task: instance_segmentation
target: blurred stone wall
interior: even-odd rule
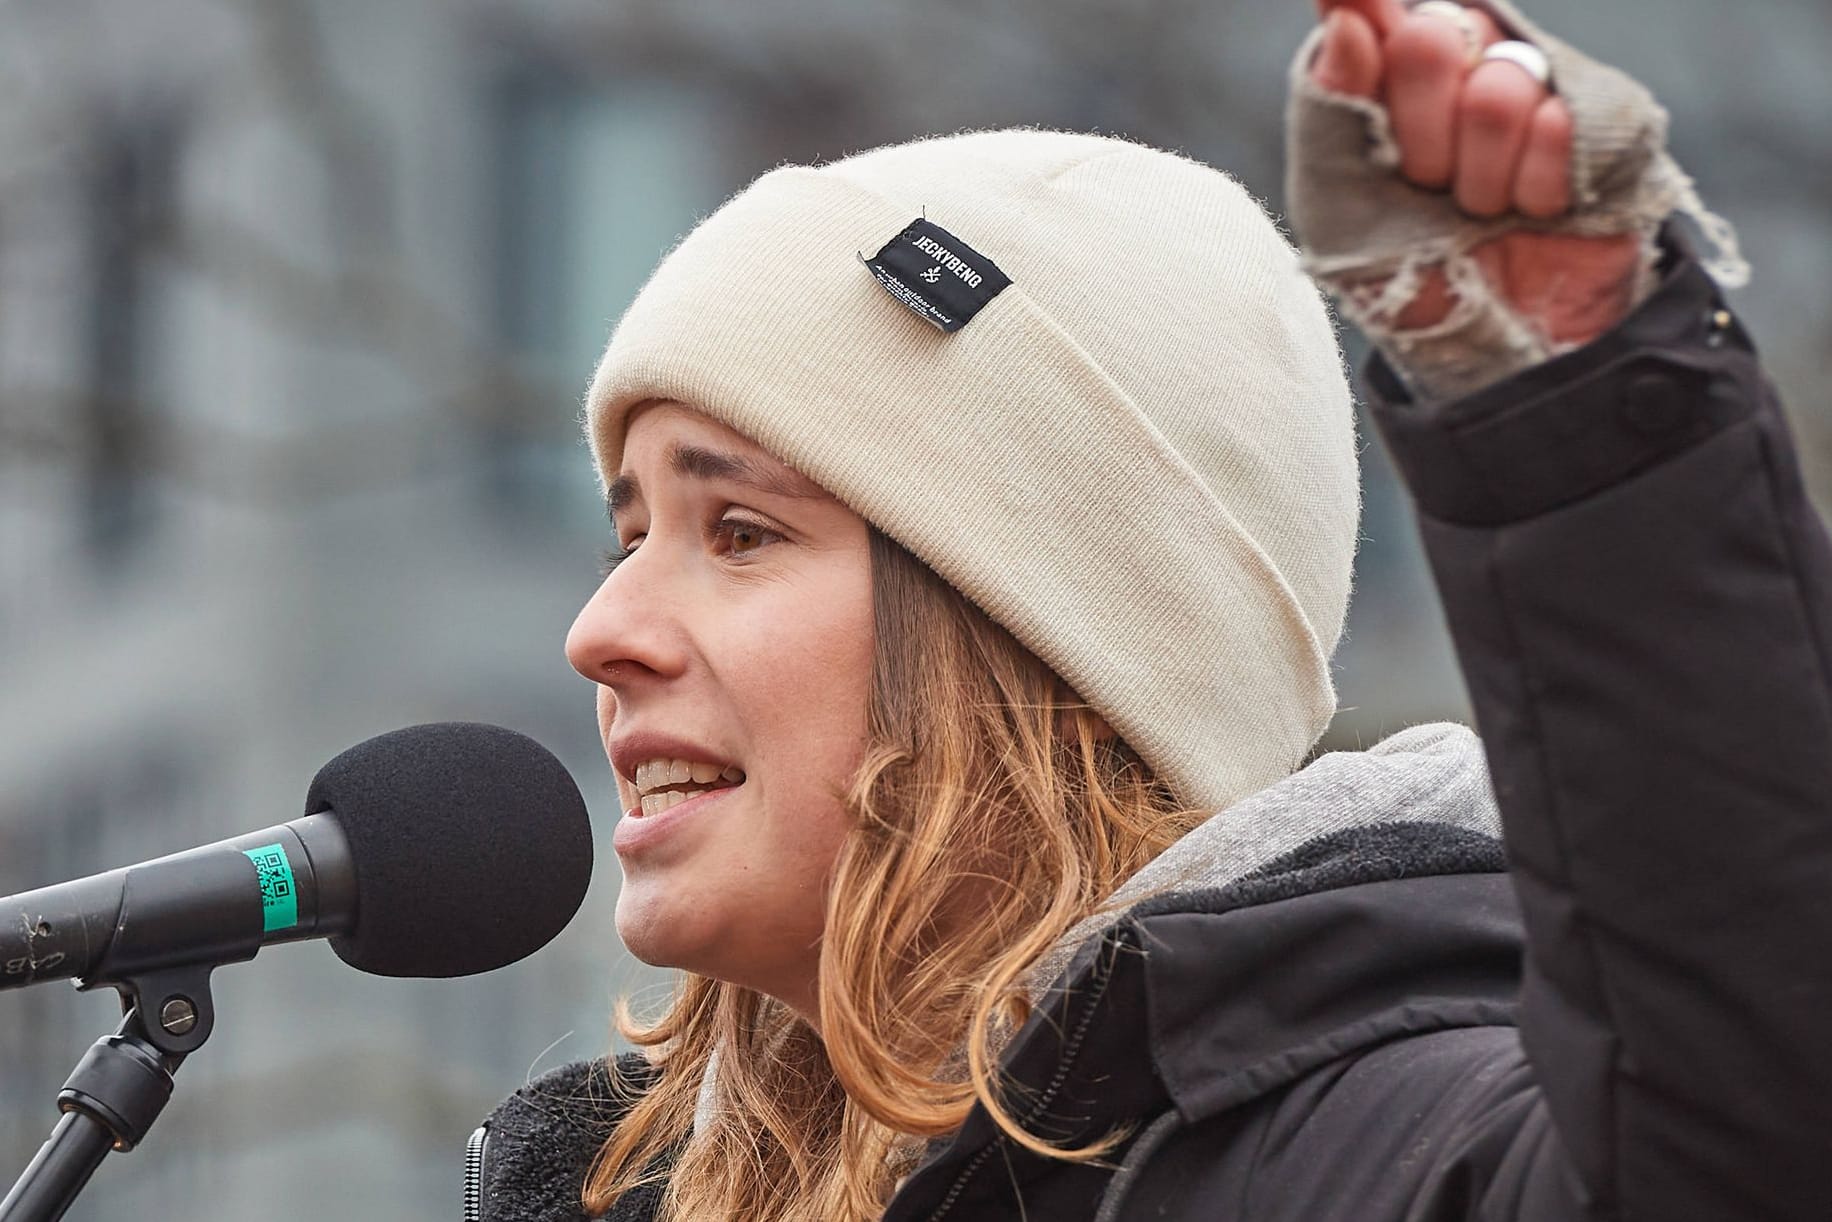
[[[352,3],[348,0],[69,0],[0,9],[0,895],[291,818],[317,765],[354,740],[416,720],[467,718],[511,724],[551,745],[581,779],[603,835],[594,895],[566,935],[532,960],[473,981],[387,982],[348,971],[320,945],[277,948],[218,975],[218,1034],[180,1073],[176,1098],[143,1150],[108,1161],[71,1219],[449,1217],[457,1213],[461,1141],[492,1101],[539,1067],[604,1049],[614,994],[660,985],[621,956],[611,930],[615,799],[590,716],[591,693],[560,656],[566,624],[593,586],[607,532],[576,426],[578,396],[609,326],[661,252],[720,200],[763,169],[935,131],[1024,123],[1128,134],[1225,167],[1278,210],[1285,61],[1313,18],[1307,2],[742,0]],[[1823,135],[1832,16],[1811,0],[1731,7],[1694,0],[1533,3],[1547,25],[1647,80],[1672,110],[1675,147],[1710,203],[1739,223],[1757,278],[1737,299],[1788,398],[1816,489],[1832,490],[1832,429],[1821,392],[1832,350],[1832,172]],[[1460,715],[1464,701],[1400,494],[1369,436],[1365,533],[1332,744],[1350,746],[1425,717]],[[52,1100],[71,1063],[114,1022],[113,999],[52,986],[0,996],[0,1181],[22,1169],[54,1119]]]

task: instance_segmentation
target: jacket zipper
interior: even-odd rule
[[[1092,989],[1076,1022],[1069,1031],[1052,1078],[1018,1120],[1023,1127],[1045,1113],[1065,1084],[1079,1055],[1083,1041],[1097,1015],[1120,954],[1137,946],[1130,933],[1123,925],[1109,947],[1104,949],[1096,965]],[[979,1151],[960,1172],[940,1203],[928,1217],[927,1222],[938,1222],[948,1214],[967,1185],[990,1156],[1006,1139],[999,1133],[989,1145]]]
[[[482,1173],[488,1125],[487,1121],[475,1130],[467,1140],[465,1153],[464,1210],[464,1222],[482,1222]]]

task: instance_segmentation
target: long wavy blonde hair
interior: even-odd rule
[[[754,991],[689,973],[660,1019],[644,1025],[620,1002],[618,1028],[656,1063],[660,1076],[635,1101],[599,1155],[585,1187],[584,1204],[595,1215],[634,1187],[665,1177],[661,1217],[669,1222],[816,1220],[835,1222],[875,1218],[928,1137],[953,1131],[979,1102],[1012,1139],[1043,1154],[1072,1159],[1094,1157],[1105,1145],[1063,1150],[1023,1130],[1002,1092],[996,1053],[1029,1012],[1028,969],[1077,922],[1094,912],[1123,881],[1207,815],[1181,807],[1151,772],[1049,668],[908,552],[873,529],[871,551],[876,642],[865,762],[842,797],[854,823],[833,868],[819,960],[819,1032],[786,1006]],[[694,1119],[703,1088],[713,1092],[696,1128]]]

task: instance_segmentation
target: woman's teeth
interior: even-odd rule
[[[661,813],[691,798],[710,791],[711,787],[643,795],[640,801],[641,815],[649,816]]]
[[[656,759],[638,765],[635,771],[635,786],[640,796],[640,813],[644,816],[658,814],[690,798],[711,790],[741,783],[745,775],[741,769],[704,762],[679,759]]]

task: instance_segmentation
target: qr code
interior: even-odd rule
[[[257,868],[264,905],[275,905],[292,896],[292,879],[285,856],[277,846],[262,850],[248,854]]]

